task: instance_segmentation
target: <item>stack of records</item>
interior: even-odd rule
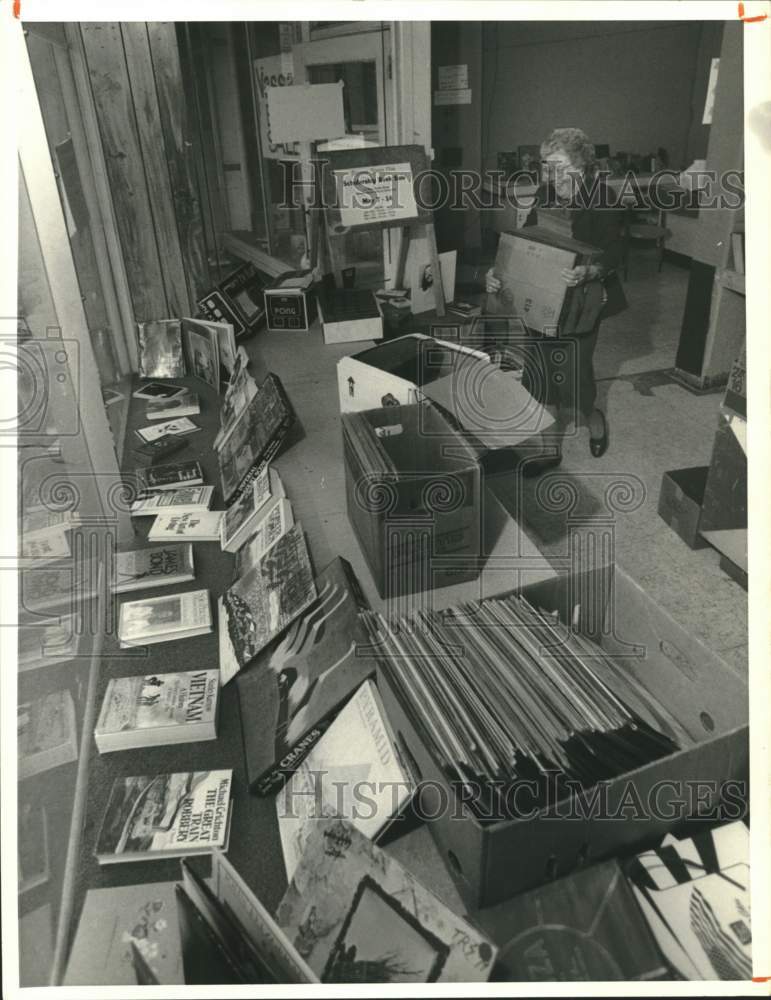
[[[391,624],[371,612],[366,619],[373,644],[380,644],[382,669],[425,744],[452,783],[461,786],[463,797],[481,818],[504,815],[517,816],[523,800],[506,792],[527,781],[531,796],[528,808],[539,808],[557,800],[557,792],[586,789],[675,752],[689,738],[670,714],[593,642],[531,606],[525,598],[512,595],[429,613],[420,612]]]

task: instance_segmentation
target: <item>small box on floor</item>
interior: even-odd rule
[[[373,292],[362,289],[338,289],[334,288],[320,293],[318,297],[318,306],[325,344],[332,344],[383,339],[383,318],[379,304]]]
[[[381,597],[418,592],[477,578],[481,567],[481,545],[480,472],[475,449],[452,426],[432,403],[409,406],[393,406],[342,416],[347,512]]]
[[[658,514],[691,549],[705,548],[707,544],[699,533],[701,524],[702,507],[709,468],[705,466],[666,471],[663,475],[658,505]]]
[[[311,272],[293,271],[279,276],[264,292],[268,330],[275,331],[307,332],[316,316],[316,296],[310,287],[313,280]]]

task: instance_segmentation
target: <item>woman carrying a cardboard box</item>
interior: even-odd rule
[[[589,429],[591,455],[601,457],[608,448],[608,425],[604,414],[596,405],[597,390],[594,376],[593,357],[601,320],[626,308],[627,304],[616,269],[621,264],[623,248],[623,211],[617,208],[612,193],[597,172],[593,146],[584,132],[575,128],[561,128],[553,131],[541,146],[544,179],[536,192],[534,204],[524,226],[543,224],[538,215],[552,215],[551,224],[563,217],[567,232],[574,239],[599,250],[595,262],[563,270],[562,277],[569,288],[584,286],[584,299],[592,313],[574,323],[571,329],[558,332],[573,339],[576,376],[566,378],[550,370],[550,352],[544,352],[546,383],[554,388],[555,423],[549,432],[549,442],[558,445],[554,456],[525,464],[525,475],[534,475],[561,463],[561,441],[571,420],[582,421]],[[486,292],[497,295],[503,284],[492,267],[486,274]]]

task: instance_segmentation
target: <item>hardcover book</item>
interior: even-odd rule
[[[191,486],[202,485],[204,480],[202,467],[199,461],[191,460],[192,461],[157,466],[149,468],[138,469],[136,473],[144,491],[164,491],[173,490],[183,486]]]
[[[220,542],[220,523],[223,511],[205,511],[189,511],[185,513],[162,513],[157,516],[148,534],[148,539],[153,542],[184,538],[200,542],[208,541],[213,542]]]
[[[212,486],[187,486],[170,490],[160,491],[149,496],[143,497],[132,503],[130,512],[132,517],[156,515],[160,513],[172,514],[200,513],[209,510],[212,500],[214,490]]]
[[[213,447],[218,450],[231,434],[240,416],[257,393],[259,387],[248,371],[249,359],[243,347],[239,347],[236,356],[233,369],[225,391],[220,410],[220,428],[213,442]]]
[[[265,647],[291,624],[315,598],[316,590],[306,540],[301,525],[296,524],[272,546],[255,567],[234,583],[224,594],[219,603],[220,667],[224,683],[231,679]]]
[[[200,401],[197,394],[185,389],[182,393],[170,399],[159,399],[148,403],[145,413],[147,420],[176,419],[185,416],[192,416],[200,413]]]
[[[268,465],[254,481],[252,488],[244,491],[223,514],[221,525],[221,546],[223,551],[236,552],[254,532],[258,523],[267,511],[267,505],[271,498],[279,499],[285,495],[280,475]]]
[[[278,795],[276,802],[279,831],[288,880],[294,876],[316,822],[322,818],[337,816],[346,819],[369,838],[376,839],[408,801],[414,788],[412,779],[403,765],[375,684],[367,679],[343,708]]]
[[[650,932],[643,919],[630,887],[614,859],[585,869],[472,915],[476,922],[499,947],[496,977],[508,981],[611,981],[648,980],[662,977],[666,969]]]
[[[139,374],[141,378],[155,379],[178,378],[185,374],[185,366],[182,349],[182,335],[180,320],[171,319],[138,323]]]
[[[275,793],[307,755],[337,712],[375,669],[375,659],[361,655],[370,644],[360,618],[369,607],[349,562],[337,556],[316,578],[317,597],[296,620],[275,648],[262,654],[252,668],[236,677],[249,787],[264,795]]]
[[[111,583],[112,593],[122,593],[130,591],[183,583],[194,579],[194,568],[192,544],[170,544],[161,548],[152,547],[118,553],[115,560],[115,579]]]
[[[109,680],[94,733],[96,745],[100,753],[132,748],[194,742],[215,739],[219,688],[219,670],[195,670],[186,672],[115,678]]]
[[[70,952],[63,982],[63,986],[131,986],[142,985],[137,976],[137,952],[143,965],[146,979],[148,969],[154,983],[165,986],[184,985],[181,944],[176,912],[175,891],[176,882],[148,882],[140,884],[91,889],[87,892]]]
[[[495,946],[468,922],[452,912],[387,853],[380,850],[365,835],[343,819],[326,819],[315,824],[307,848],[276,914],[277,921],[312,970],[326,983],[375,983],[484,982],[490,977],[496,953]]]
[[[25,779],[55,767],[75,761],[78,756],[78,745],[74,703],[69,689],[54,690],[29,702],[17,704],[18,779]]]
[[[236,570],[235,575],[238,579],[255,566],[270,548],[292,527],[294,520],[291,504],[287,499],[282,498],[266,505],[266,509],[260,512],[260,518],[249,541],[242,545],[236,555]]]
[[[124,603],[120,606],[118,632],[121,647],[144,645],[190,637],[210,632],[212,627],[209,590],[197,590],[178,594],[162,596]]]
[[[214,847],[226,848],[230,823],[232,770],[168,773],[151,776],[120,777],[114,781],[97,838],[95,854],[100,864],[177,857],[210,853]]]
[[[288,429],[294,423],[295,417],[279,379],[270,373],[237,419],[229,438],[221,443],[218,455],[224,501],[229,504],[249,487],[277,452]]]

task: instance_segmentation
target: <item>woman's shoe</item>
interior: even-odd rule
[[[598,458],[602,456],[606,451],[608,446],[608,428],[605,416],[601,410],[596,410],[602,418],[603,424],[603,433],[598,439],[590,435],[590,450],[593,457]]]

